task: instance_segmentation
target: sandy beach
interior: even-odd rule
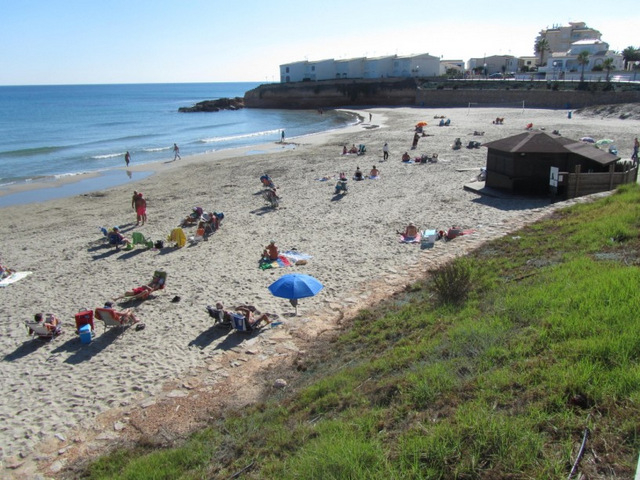
[[[346,129],[256,147],[196,156],[159,165],[155,174],[133,184],[52,201],[0,209],[1,262],[11,268],[34,273],[0,291],[2,369],[0,411],[0,456],[6,476],[31,479],[37,460],[50,476],[78,456],[95,455],[123,436],[147,434],[161,422],[175,420],[186,431],[200,420],[193,412],[200,407],[253,401],[266,385],[261,372],[270,365],[289,365],[325,331],[337,328],[344,317],[397,291],[432,268],[573,202],[550,204],[547,199],[482,197],[463,190],[485,164],[487,149],[465,149],[470,139],[484,143],[522,132],[526,123],[576,140],[585,136],[615,139],[621,157],[629,160],[640,120],[575,114],[568,120],[566,111],[507,109],[437,109],[407,107],[361,110],[362,123]],[[108,329],[98,320],[92,343],[83,345],[74,331],[74,313],[96,307],[134,287],[148,282],[158,268],[167,271],[167,288],[144,302],[131,304],[145,329]],[[204,307],[223,301],[226,307],[249,303],[262,312],[278,313],[280,324],[248,336],[215,328]],[[167,236],[195,206],[225,214],[222,228],[203,241],[180,248],[168,248]],[[286,273],[306,273],[319,279],[325,287],[317,296],[301,300],[297,318],[287,300],[271,296],[267,286]],[[425,250],[417,244],[401,244],[396,233],[412,221],[422,229],[445,229],[455,225],[475,232]],[[137,230],[152,240],[165,240],[164,249],[118,251],[107,245],[98,227],[119,226],[127,237]],[[63,334],[49,343],[29,338],[24,323],[38,312],[54,312],[63,322]],[[292,250],[312,256],[304,265],[263,270],[257,267],[262,250],[273,239],[282,251]],[[367,175],[374,164],[381,172],[380,180],[349,181],[349,194],[337,197],[333,193],[339,171],[351,178],[357,166]],[[274,179],[282,200],[277,210],[266,207],[259,178],[265,171]],[[130,200],[135,187],[147,199],[148,224],[137,227]],[[436,164],[404,164],[399,159],[406,150],[411,156],[438,153]],[[415,123],[428,122],[416,150],[410,150]],[[365,144],[368,152],[362,156],[341,154],[343,145]],[[450,127],[437,127],[436,115],[452,119]],[[389,142],[390,158],[382,162],[382,145]],[[459,136],[464,148],[454,151],[450,147]],[[496,117],[504,117],[504,125],[491,124]],[[194,235],[194,227],[184,229],[187,237]]]

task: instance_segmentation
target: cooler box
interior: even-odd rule
[[[423,246],[432,247],[434,246],[437,237],[436,230],[424,230],[422,234],[421,243]]]
[[[86,344],[87,344],[91,343],[92,337],[92,333],[90,324],[86,324],[82,326],[78,330],[81,342],[81,343]]]

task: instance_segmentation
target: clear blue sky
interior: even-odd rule
[[[541,29],[574,21],[582,21],[599,30],[612,49],[620,51],[629,46],[640,47],[640,13],[636,1],[622,0],[607,2],[587,0],[493,1],[357,0],[279,0],[273,2],[244,0],[0,0],[0,85],[252,81],[279,81],[279,64],[302,60],[423,53],[466,61],[470,58],[501,54],[532,55],[535,38]]]

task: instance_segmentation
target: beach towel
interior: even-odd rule
[[[402,235],[400,237],[399,241],[402,243],[420,243],[421,239],[421,235],[419,232],[416,236],[410,237]]]
[[[20,280],[33,273],[34,272],[27,271],[23,272],[15,272],[0,281],[0,287],[5,287]]]
[[[279,255],[277,260],[269,261],[261,261],[259,267],[259,268],[264,270],[273,268],[277,268],[288,267],[296,264],[299,262],[305,262],[312,257],[309,255],[303,253],[291,251],[287,251]]]
[[[312,256],[301,252],[295,251],[286,251],[281,254],[281,256],[285,257],[293,264],[294,264],[299,261],[304,260],[308,260],[312,258]]]

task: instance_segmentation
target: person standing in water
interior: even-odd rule
[[[126,165],[128,168],[131,159],[129,151],[128,150],[125,154],[125,157],[124,157]]]

